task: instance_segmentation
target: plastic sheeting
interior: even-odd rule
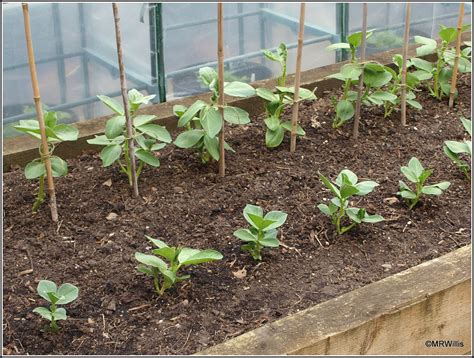
[[[107,94],[119,98],[119,84],[113,18],[111,4],[97,3],[40,3],[30,5],[31,26],[42,100],[48,108],[57,108],[63,120],[71,122],[109,114],[109,110],[94,99],[97,94]],[[212,65],[216,58],[216,5],[207,3],[162,3],[162,12],[164,69],[153,68],[152,54],[160,49],[154,29],[150,24],[150,3],[120,3],[120,10],[124,60],[129,88],[137,88],[149,93],[157,93],[156,75],[165,72],[167,100],[205,91],[196,78],[197,69],[204,64]],[[224,26],[226,74],[247,82],[278,76],[280,67],[261,56],[261,49],[277,47],[281,41],[294,48],[289,50],[288,73],[294,72],[299,9],[298,3],[225,3],[224,8],[225,22]],[[33,110],[32,92],[28,68],[21,5],[17,3],[3,5],[4,53],[3,83],[4,87],[3,108],[4,136],[15,135],[10,125],[21,118],[26,118]],[[335,3],[307,3],[302,69],[307,70],[336,62],[335,53],[324,50],[330,43],[340,41],[340,6]],[[378,30],[368,43],[368,52],[372,53],[402,46],[405,4],[391,3],[369,3],[368,28]],[[455,27],[459,5],[455,3],[413,3],[412,8],[412,35],[436,37],[440,24]],[[348,33],[358,31],[361,25],[361,4],[349,3]],[[465,22],[470,22],[471,5],[467,3]]]

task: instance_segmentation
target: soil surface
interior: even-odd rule
[[[442,151],[443,140],[462,140],[464,133],[459,116],[470,116],[470,76],[463,75],[459,82],[460,99],[454,111],[423,92],[418,96],[425,109],[408,111],[408,126],[400,128],[398,116],[384,120],[382,108],[363,108],[358,145],[350,141],[351,123],[337,131],[331,127],[333,112],[329,92],[315,102],[302,104],[300,117],[307,134],[298,141],[296,154],[290,155],[288,134],[280,148],[269,150],[264,145],[264,128],[261,115],[243,128],[227,128],[226,136],[237,154],[227,154],[227,172],[224,180],[217,176],[217,163],[203,166],[193,152],[169,146],[163,151],[161,169],[145,169],[140,179],[140,199],[133,198],[125,178],[116,167],[102,168],[98,155],[87,153],[69,162],[69,175],[56,180],[60,219],[59,224],[52,224],[45,204],[35,216],[30,212],[37,183],[25,179],[19,167],[4,175],[4,320],[4,354],[191,354],[293,313],[442,255],[470,243],[470,183]],[[160,298],[154,293],[152,281],[136,270],[135,251],[146,252],[150,247],[145,234],[161,239],[171,245],[216,249],[223,253],[224,260],[187,269],[192,278],[179,284]],[[333,179],[346,166],[361,178],[374,180],[381,184],[370,195],[358,198],[354,204],[385,217],[387,221],[377,224],[365,224],[341,236],[337,235],[330,221],[314,206],[332,197],[318,179],[318,171]],[[231,234],[238,228],[248,227],[241,212],[247,203],[259,204],[266,210],[282,210],[290,214],[279,235],[282,245],[279,249],[265,249],[262,262],[255,262],[248,253],[240,250],[241,242]],[[400,169],[414,155],[426,166],[435,170],[428,183],[448,180],[453,184],[442,196],[425,198],[412,212],[396,198]],[[49,279],[59,283],[69,282],[80,287],[79,299],[66,306],[70,319],[60,322],[62,329],[58,335],[43,330],[46,322],[31,310],[47,303],[35,293],[39,279]],[[289,119],[291,111],[287,110],[284,116]]]

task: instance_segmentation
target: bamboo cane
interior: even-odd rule
[[[354,140],[358,140],[359,130],[359,126],[361,106],[361,101],[363,85],[363,72],[362,72],[359,79],[357,98],[355,113],[353,131],[353,136]],[[366,48],[366,44],[367,22],[367,3],[363,3],[363,16],[362,29],[361,52],[361,63],[365,62]]]
[[[454,104],[454,99],[456,87],[460,55],[461,39],[462,24],[464,16],[464,3],[460,3],[459,14],[457,28],[456,51],[456,55],[455,55],[453,71],[451,80],[451,84],[449,102],[449,107],[452,108]]]
[[[404,126],[406,125],[406,88],[407,66],[408,47],[409,41],[410,22],[411,10],[411,4],[407,2],[406,6],[405,21],[404,42],[402,62],[402,66],[401,89],[401,125]]]
[[[298,120],[299,100],[299,95],[301,72],[301,66],[303,46],[304,32],[305,10],[305,3],[301,3],[300,8],[299,30],[298,35],[297,50],[296,67],[295,78],[294,101],[292,112],[291,128],[290,147],[290,152],[295,152],[296,148],[296,133]]]
[[[221,115],[222,119],[222,126],[221,131],[219,135],[219,176],[224,178],[225,174],[225,150],[224,146],[225,142],[225,132],[223,116],[224,96],[224,60],[223,37],[223,6],[222,2],[217,4],[218,22],[218,44],[217,48],[218,64],[218,76],[219,98],[218,102]]]
[[[58,219],[58,213],[57,209],[56,196],[51,164],[50,155],[44,120],[37,75],[33,47],[32,43],[29,12],[29,8],[27,3],[22,3],[23,14],[28,57],[30,73],[33,91],[36,113],[40,129],[41,141],[41,155],[46,168],[48,190],[48,194],[50,199],[50,206],[52,221],[57,223]]]
[[[136,173],[135,148],[133,136],[133,129],[129,111],[127,89],[123,60],[120,27],[120,19],[118,7],[116,3],[112,3],[113,12],[115,24],[116,43],[117,49],[118,60],[120,79],[122,97],[124,109],[124,114],[126,119],[128,150],[129,157],[131,165],[131,173],[133,192],[135,197],[139,196],[137,176]]]

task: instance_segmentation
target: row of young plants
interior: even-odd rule
[[[365,88],[361,103],[368,106],[383,106],[385,118],[397,109],[400,102],[402,55],[394,55],[393,60],[396,70],[372,61],[357,63],[356,52],[362,41],[362,33],[358,32],[348,36],[348,43],[339,43],[328,46],[329,50],[350,50],[351,62],[341,67],[340,72],[327,77],[343,81],[343,93],[340,99],[332,98],[335,108],[334,128],[340,127],[353,117],[357,95],[353,88],[363,73]],[[210,104],[200,100],[187,107],[175,104],[173,111],[178,118],[177,126],[184,129],[173,142],[177,147],[198,151],[202,163],[219,160],[219,134],[225,121],[231,124],[246,124],[250,122],[249,114],[239,107],[224,106],[221,116],[218,104],[219,94],[217,73],[214,69],[207,67],[199,69],[201,82],[211,90]],[[415,42],[422,44],[417,50],[418,55],[437,54],[438,58],[435,66],[428,61],[418,58],[410,58],[407,66],[417,70],[407,73],[407,103],[415,109],[423,108],[414,95],[424,82],[432,96],[440,99],[449,93],[449,85],[452,72],[454,48],[449,47],[455,39],[456,29],[442,27],[439,34],[442,40],[440,45],[433,39],[415,36]],[[264,120],[266,126],[265,143],[268,148],[278,147],[282,142],[286,131],[291,131],[291,121],[281,121],[282,109],[294,104],[294,87],[286,87],[286,68],[288,51],[284,43],[280,45],[276,53],[266,50],[262,51],[267,58],[280,64],[281,72],[275,91],[264,88],[255,88],[245,83],[236,81],[225,83],[224,93],[231,96],[245,98],[255,94],[264,100],[266,116]],[[160,167],[159,151],[174,140],[166,128],[154,123],[156,116],[137,114],[140,107],[153,99],[155,95],[145,96],[133,88],[128,93],[130,116],[133,122],[133,137],[138,145],[134,153],[138,163],[137,178],[141,173],[145,164],[155,167]],[[104,146],[100,154],[104,167],[117,164],[132,185],[132,177],[125,117],[123,106],[111,98],[99,94],[99,99],[116,114],[107,121],[104,134],[87,141],[91,144]],[[59,124],[56,112],[45,112],[45,123],[53,176],[58,177],[67,175],[67,162],[53,154],[55,146],[63,141],[75,141],[78,137],[78,129],[71,125]],[[39,189],[32,211],[37,211],[45,197],[44,183],[46,174],[44,157],[40,156],[25,166],[26,179],[39,179]],[[445,153],[469,176],[469,165],[460,165],[459,155],[469,152],[466,146],[461,147],[450,142],[446,146]],[[22,120],[15,128],[40,140],[40,129],[37,120]],[[471,44],[466,41],[459,64],[459,72],[470,72]],[[299,94],[300,101],[317,99],[313,92],[301,87]],[[296,134],[302,136],[306,135],[304,129],[298,124]],[[225,150],[235,151],[225,142]],[[433,86],[425,82],[433,78]],[[463,31],[467,30],[469,26],[464,26]],[[367,38],[372,36],[369,30]]]
[[[155,248],[149,253],[135,252],[135,259],[140,263],[137,267],[138,271],[145,274],[153,279],[153,286],[156,293],[161,296],[169,289],[179,282],[189,279],[191,275],[183,275],[179,274],[180,269],[187,266],[201,264],[222,259],[223,255],[218,251],[211,249],[202,250],[185,247],[171,247],[161,240],[146,236]],[[383,216],[376,214],[370,214],[363,208],[352,207],[351,203],[354,196],[365,196],[374,190],[379,184],[371,180],[359,181],[357,175],[348,169],[343,169],[333,182],[323,175],[319,174],[320,180],[334,196],[328,203],[321,203],[316,206],[321,212],[330,218],[338,234],[342,234],[363,223],[377,223],[385,220]],[[248,204],[243,211],[243,215],[250,227],[237,229],[232,235],[244,242],[241,249],[250,253],[254,260],[262,260],[262,249],[267,248],[277,248],[281,245],[278,236],[278,228],[284,225],[287,219],[287,213],[280,211],[271,211],[265,214],[263,209],[259,206]],[[429,185],[424,185],[433,171],[429,169],[425,169],[417,158],[413,156],[406,166],[401,167],[401,171],[408,181],[412,183],[412,187],[400,180],[398,193],[407,204],[410,210],[414,208],[421,198],[426,195],[438,196],[450,186],[450,182],[446,181]],[[78,296],[78,288],[72,284],[66,283],[58,288],[54,282],[46,280],[40,280],[37,289],[38,294],[50,303],[50,308],[38,307],[32,310],[51,322],[49,326],[51,331],[58,332],[59,328],[57,321],[67,319],[66,310],[62,307],[56,307],[74,301]],[[450,141],[450,147],[464,145],[470,147],[470,142],[458,142]],[[470,135],[471,132],[471,122],[464,119],[463,123]],[[450,150],[447,145],[445,150]],[[456,156],[455,152],[450,154]]]
[[[355,103],[357,99],[357,92],[352,89],[359,83],[359,77],[363,75],[364,90],[362,94],[361,104],[369,107],[374,106],[384,107],[384,117],[388,117],[399,107],[402,88],[402,71],[403,57],[399,53],[393,57],[393,66],[386,66],[374,61],[359,62],[356,55],[358,49],[362,43],[362,32],[356,32],[348,37],[348,43],[336,43],[328,46],[327,50],[350,51],[350,62],[342,66],[339,73],[333,74],[327,78],[334,78],[343,82],[342,88],[343,92],[341,98],[331,97],[335,108],[335,116],[333,122],[333,127],[338,128],[353,118],[355,111]],[[422,106],[416,99],[416,93],[423,87],[427,88],[431,96],[441,101],[445,96],[449,96],[455,56],[455,49],[453,45],[456,39],[457,29],[453,27],[446,27],[442,26],[439,32],[440,44],[434,39],[418,36],[414,37],[415,42],[420,45],[416,50],[418,56],[436,54],[437,59],[435,64],[418,57],[407,59],[407,70],[406,83],[407,89],[406,96],[407,104],[414,109],[421,110]],[[466,41],[460,55],[458,71],[462,73],[471,73],[471,42]],[[469,30],[470,24],[462,27],[461,33]],[[372,35],[373,31],[368,31],[365,38],[369,39]],[[457,98],[457,89],[455,94]]]
[[[188,108],[180,105],[173,107],[178,119],[178,127],[185,129],[173,142],[177,147],[194,149],[198,152],[203,163],[219,159],[219,135],[224,121],[233,124],[245,124],[250,122],[249,114],[240,108],[231,106],[220,107],[217,103],[219,94],[217,74],[212,68],[202,68],[199,72],[201,80],[211,91],[210,103],[198,100]],[[399,104],[400,72],[373,62],[358,64],[354,56],[361,41],[361,33],[350,35],[348,44],[335,44],[331,48],[350,49],[352,61],[342,67],[340,73],[332,76],[345,82],[343,100],[336,104],[335,128],[352,118],[354,93],[351,89],[363,72],[366,87],[363,99],[365,105],[383,105],[387,117]],[[188,278],[188,275],[178,275],[179,270],[183,267],[222,259],[222,254],[214,250],[201,250],[178,247],[170,247],[163,241],[147,237],[156,248],[151,251],[153,255],[136,252],[135,257],[140,263],[137,270],[152,277],[155,290],[160,296],[175,284]],[[351,197],[368,195],[378,184],[371,180],[359,182],[356,174],[345,168],[333,182],[320,173],[320,179],[334,196],[328,203],[321,203],[317,206],[322,213],[330,217],[338,234],[342,234],[362,223],[375,223],[385,220],[381,215],[367,213],[365,209],[351,206]],[[284,106],[293,104],[294,88],[285,86],[287,53],[286,45],[281,44],[276,53],[264,51],[266,57],[280,64],[282,73],[275,91],[260,88],[256,90],[247,84],[237,81],[225,83],[224,93],[237,97],[247,97],[255,94],[265,100],[266,124],[265,144],[270,148],[280,146],[285,132],[291,129],[289,123],[280,120]],[[134,89],[127,93],[134,132],[133,138],[138,145],[134,153],[138,163],[137,176],[141,173],[145,164],[157,167],[161,164],[157,152],[173,141],[166,128],[154,123],[155,116],[137,114],[140,106],[148,103],[154,96],[145,96]],[[244,210],[244,216],[251,227],[235,230],[234,235],[246,243],[241,246],[242,250],[248,251],[255,260],[262,260],[262,248],[280,247],[277,229],[285,223],[288,214],[281,211],[273,211],[264,215],[262,208],[248,204]],[[104,146],[100,154],[104,167],[116,163],[132,183],[128,141],[123,107],[111,98],[104,96],[97,97],[117,115],[108,120],[104,134],[91,139],[89,143]],[[410,209],[414,208],[423,195],[439,195],[450,186],[450,182],[424,185],[432,171],[425,169],[417,158],[413,158],[400,170],[414,188],[400,180],[398,194],[406,201]],[[57,321],[67,318],[65,309],[56,307],[74,301],[78,295],[78,288],[66,283],[58,289],[54,282],[43,280],[38,286],[38,294],[50,303],[50,308],[40,307],[35,309],[36,313],[51,321],[50,328],[54,331],[58,330]],[[67,175],[67,162],[52,154],[56,145],[63,141],[75,141],[78,135],[77,129],[71,125],[57,124],[57,115],[53,112],[45,112],[46,131],[54,176]],[[438,51],[438,62],[431,72],[434,88],[429,87],[432,96],[444,92],[441,78],[449,68],[449,44],[453,41],[442,36],[450,32],[445,30],[441,36],[444,44]],[[471,140],[461,142],[446,141],[443,148],[447,156],[469,177],[470,165],[465,159],[471,156]],[[427,64],[420,59],[410,59],[410,66],[423,67],[415,71],[407,82],[410,90],[407,103],[416,108],[422,107],[415,99],[414,92],[419,91],[418,84],[431,78],[418,71],[430,72]],[[44,200],[45,158],[41,157],[25,166],[25,174],[28,179],[39,179],[40,186],[37,198],[33,207],[35,211]],[[39,139],[41,134],[36,120],[20,121],[17,129]],[[299,100],[310,100],[316,98],[313,92],[301,89]],[[471,135],[471,120],[462,119],[466,131]],[[397,67],[401,69],[401,56],[397,55],[393,59]],[[470,51],[463,50],[464,60],[470,59]],[[424,41],[423,48],[433,43],[415,38],[417,42]],[[304,130],[298,126],[297,134],[304,135]],[[233,149],[226,143],[226,150]]]

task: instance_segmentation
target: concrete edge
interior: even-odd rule
[[[254,330],[198,353],[196,355],[258,355],[315,354],[465,354],[471,351],[471,299],[470,295],[471,283],[471,244],[450,253],[317,305]],[[461,340],[465,346],[454,348],[441,348],[426,347],[425,340]]]

